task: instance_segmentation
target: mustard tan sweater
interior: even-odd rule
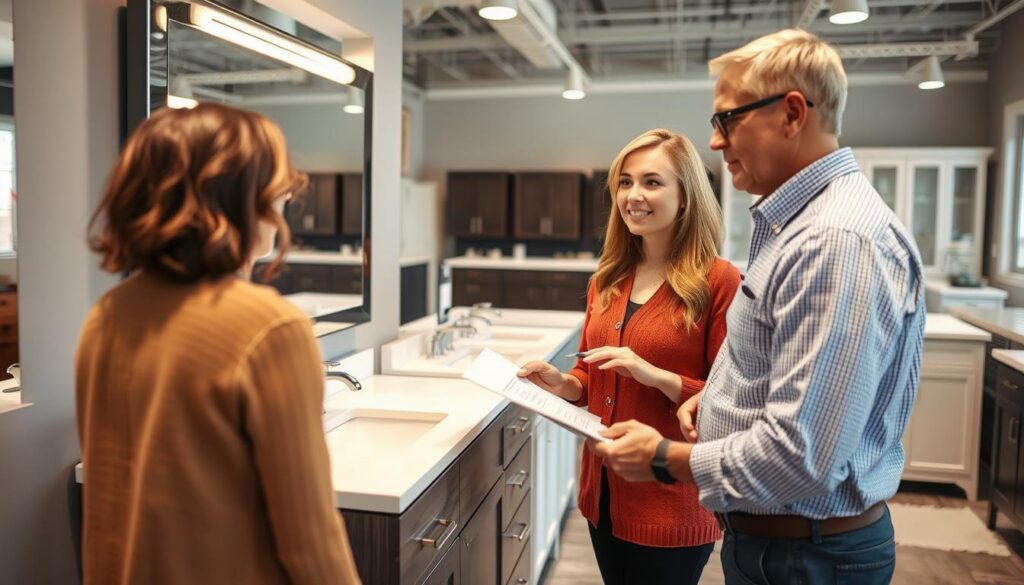
[[[77,419],[85,471],[83,559],[85,584],[346,584],[359,582],[344,526],[333,500],[328,457],[321,419],[323,384],[319,352],[306,317],[271,289],[232,276],[208,283],[185,285],[168,283],[154,276],[137,273],[105,295],[90,312],[82,330],[76,361]]]

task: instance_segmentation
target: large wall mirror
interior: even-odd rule
[[[259,112],[273,120],[284,130],[293,164],[310,176],[310,188],[289,202],[284,212],[292,233],[293,243],[284,274],[269,283],[310,316],[316,335],[324,335],[370,320],[370,178],[372,73],[338,56],[342,51],[339,42],[251,0],[236,0],[222,3],[205,1],[131,0],[128,8],[126,125],[130,128],[161,107],[190,107],[200,102],[216,102]]]

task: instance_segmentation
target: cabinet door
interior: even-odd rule
[[[726,231],[722,254],[727,259],[744,268],[749,261],[750,245],[753,230],[753,223],[749,209],[758,199],[754,196],[745,192],[736,190],[732,182],[732,175],[728,171],[727,167],[723,167],[722,184],[722,202],[723,218]]]
[[[581,187],[582,177],[574,172],[564,174],[553,174],[549,179],[550,185],[549,189],[550,199],[548,208],[549,216],[546,227],[549,239],[570,240],[578,240],[580,236],[581,200]]]
[[[586,292],[575,288],[559,287],[555,287],[547,290],[547,302],[544,308],[550,310],[579,311],[585,311],[586,307]]]
[[[921,163],[911,163],[909,172],[911,203],[910,217],[913,235],[921,253],[922,262],[926,268],[941,269],[942,260],[940,256],[944,251],[938,249],[940,223],[939,218],[940,207],[939,202],[942,165],[938,163],[919,162]]]
[[[337,198],[337,175],[331,174],[309,174],[309,185],[306,191],[293,198],[288,204],[285,211],[286,218],[293,233],[297,235],[335,235],[337,228],[338,203]]]
[[[510,283],[505,286],[504,293],[505,297],[503,306],[508,308],[525,309],[552,309],[548,305],[549,301],[547,293],[547,288],[541,284],[535,283],[531,284],[517,283]]]
[[[349,266],[337,265],[332,267],[332,275],[333,279],[331,292],[339,294],[351,294],[358,295],[362,293],[362,266]]]
[[[903,220],[905,212],[903,208],[904,198],[899,195],[904,191],[905,171],[902,163],[886,160],[870,160],[862,162],[862,166],[873,186],[887,206],[891,209]]]
[[[461,576],[463,583],[477,585],[504,585],[501,579],[501,557],[502,534],[500,524],[503,486],[500,481],[496,483],[461,533],[463,544],[460,563],[461,567]]]
[[[462,543],[461,538],[457,538],[439,562],[419,585],[460,585],[461,581],[461,557]]]
[[[342,175],[340,233],[343,235],[362,236],[363,174],[350,173]]]
[[[592,228],[592,237],[596,239],[604,239],[612,205],[611,196],[607,186],[607,169],[594,170],[592,182],[591,183],[592,212],[591,216]]]
[[[478,302],[490,302],[496,307],[506,306],[502,292],[501,284],[497,283],[454,282],[453,285],[453,303],[457,306],[470,306]]]
[[[548,239],[550,231],[551,215],[551,184],[546,173],[520,173],[515,176],[514,215],[514,237],[522,239]]]
[[[991,497],[1006,511],[1014,510],[1016,486],[1018,473],[1020,416],[1021,412],[1019,407],[1011,402],[1000,399],[996,401],[995,424],[993,431],[993,447],[994,447]]]
[[[477,177],[476,187],[477,197],[477,205],[476,210],[478,235],[489,238],[503,238],[507,235],[509,191],[510,176],[506,173],[480,173]]]
[[[292,286],[296,292],[320,292],[329,293],[334,291],[334,267],[329,265],[299,264],[291,264]]]
[[[905,432],[907,448],[905,467],[906,471],[921,471],[944,474],[968,474],[975,461],[976,453],[969,452],[969,447],[972,443],[970,433],[977,428],[973,423],[980,414],[977,410],[979,372],[970,369],[927,365],[922,368],[920,386],[910,422]]]
[[[451,235],[457,237],[478,237],[477,228],[477,188],[476,173],[449,173],[447,181],[447,232]]]

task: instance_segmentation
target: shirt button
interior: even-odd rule
[[[771,227],[773,233],[778,234],[780,231],[780,227],[778,223],[773,223]]]
[[[611,406],[612,404],[612,400],[610,396],[606,396],[605,401],[605,405],[607,406]]]
[[[614,329],[616,330],[620,330],[622,325],[622,323],[621,321],[617,321],[614,325]]]

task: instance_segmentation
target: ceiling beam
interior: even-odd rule
[[[978,51],[978,41],[959,41],[914,43],[895,43],[852,45],[841,45],[835,48],[843,59],[883,58],[906,57],[949,56],[962,55],[975,56]]]
[[[826,0],[806,0],[804,7],[798,19],[794,24],[794,28],[805,29],[816,20],[818,15],[826,5]]]

